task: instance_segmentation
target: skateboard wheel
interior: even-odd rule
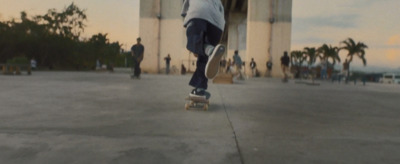
[[[185,110],[189,110],[189,104],[187,102],[185,105]]]

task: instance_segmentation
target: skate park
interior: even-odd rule
[[[140,80],[131,80],[128,73],[68,72],[44,72],[35,72],[30,76],[0,76],[1,99],[0,128],[0,163],[24,164],[63,163],[205,163],[231,164],[252,163],[397,163],[399,159],[399,114],[397,100],[400,96],[398,85],[368,83],[364,87],[362,84],[321,82],[319,86],[310,86],[296,83],[293,79],[284,84],[277,78],[257,78],[237,81],[232,85],[210,83],[209,88],[212,95],[209,110],[196,109],[184,110],[185,98],[190,88],[187,84],[190,76],[144,74]]]
[[[281,81],[282,72],[278,63],[283,51],[290,50],[291,30],[291,0],[283,1],[271,0],[267,1],[251,0],[222,0],[227,12],[228,22],[227,29],[221,42],[227,46],[226,58],[230,58],[236,49],[246,62],[253,58],[259,63],[262,76],[266,70],[264,63],[271,58],[274,62],[272,77],[248,78],[242,81],[232,77],[233,84],[217,84],[210,81],[208,90],[211,94],[209,109],[185,109],[185,99],[192,88],[188,85],[194,65],[194,58],[185,48],[185,33],[180,15],[181,0],[146,0],[141,3],[140,33],[146,47],[146,58],[143,64],[143,73],[140,79],[130,79],[130,68],[116,68],[113,74],[106,69],[99,71],[49,71],[45,69],[29,71],[23,70],[22,75],[0,75],[0,163],[11,164],[73,163],[78,164],[96,163],[105,164],[158,163],[185,164],[210,163],[215,164],[314,163],[398,163],[400,151],[399,110],[397,101],[400,96],[400,86],[376,83],[340,83],[331,81],[290,79],[286,84]],[[178,68],[182,65],[189,69],[187,75],[179,75],[179,69],[174,70],[172,75],[163,75],[163,56],[169,54],[173,57],[172,68]],[[250,70],[244,70],[247,75],[251,74]]]

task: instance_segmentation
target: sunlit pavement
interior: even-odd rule
[[[32,76],[0,76],[0,164],[42,164],[47,163],[102,164],[137,163],[174,164],[179,163],[196,164],[213,163],[218,164],[291,163],[398,163],[400,159],[400,85],[363,84],[320,82],[320,86],[297,83],[292,80],[284,84],[278,79],[261,78],[238,81],[232,85],[218,85],[210,83],[209,90],[212,95],[209,110],[196,109],[184,110],[185,98],[192,89],[187,85],[191,76],[143,75],[140,80],[131,80],[128,74],[118,73],[70,72],[34,72]]]

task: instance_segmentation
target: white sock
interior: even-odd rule
[[[196,91],[199,92],[206,90],[202,88],[197,88]]]
[[[210,56],[212,53],[215,47],[211,45],[207,44],[204,45],[205,54],[208,56]]]

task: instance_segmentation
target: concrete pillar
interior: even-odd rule
[[[272,76],[279,77],[281,77],[282,73],[282,72],[280,68],[280,59],[283,54],[284,51],[287,51],[290,55],[291,45],[291,38],[292,16],[292,0],[273,0],[274,2],[273,4],[274,8],[273,12],[274,16],[273,15],[274,21],[272,27],[272,46],[271,53],[273,60],[274,65],[272,73]]]
[[[247,38],[247,50],[246,61],[250,61],[252,57],[257,63],[257,68],[263,73],[265,72],[266,68],[265,64],[268,58],[269,54],[270,35],[269,33],[271,26],[269,22],[269,0],[262,0],[264,1],[256,0],[249,0],[248,2],[249,9],[248,7]],[[246,72],[249,76],[251,74],[251,70],[247,69]],[[246,67],[248,67],[248,63],[246,63]]]
[[[247,13],[231,13],[229,14],[228,27],[228,31],[227,52],[227,58],[232,60],[233,54],[234,56],[234,51],[237,50],[239,51],[239,56],[243,59],[241,60],[245,61],[246,55],[246,47],[247,41],[246,42],[247,29]]]
[[[183,63],[188,71],[189,67],[189,60],[195,60],[194,55],[189,56],[189,52],[186,48],[186,30],[183,26],[183,19],[180,12],[182,7],[183,1],[179,0],[171,0],[167,1],[159,0],[141,0],[140,3],[141,8],[140,17],[140,26],[139,33],[145,48],[144,60],[142,63],[142,70],[151,73],[156,73],[160,70],[165,70],[166,65],[164,59],[169,53],[172,59],[170,65],[173,72],[175,67],[177,69],[175,73],[180,73],[181,65]],[[195,68],[190,68],[192,72]]]
[[[140,0],[140,17],[139,36],[142,40],[142,44],[145,46],[144,58],[141,64],[142,72],[147,72],[158,73],[158,66],[160,61],[158,59],[160,54],[159,50],[160,30],[160,13],[161,11],[160,6],[161,0]],[[136,43],[131,43],[134,44]]]
[[[250,61],[253,57],[257,63],[257,67],[262,75],[265,75],[267,69],[265,64],[271,55],[273,62],[272,76],[277,77],[282,77],[283,75],[280,66],[280,58],[284,51],[290,51],[291,27],[291,10],[292,0],[262,0],[264,1],[256,0],[249,0],[247,31],[247,50],[246,61]],[[246,69],[247,74],[251,74],[251,69]],[[246,68],[248,67],[248,63],[246,63]]]

